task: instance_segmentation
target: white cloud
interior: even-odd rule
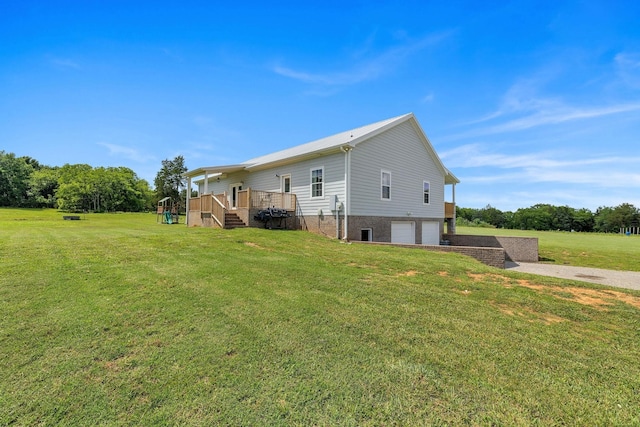
[[[71,69],[80,70],[81,68],[78,62],[67,58],[62,58],[49,55],[48,54],[47,58],[50,64],[58,68],[65,69]]]
[[[601,165],[634,165],[640,163],[640,156],[614,156],[587,158],[580,158],[569,153],[553,152],[527,153],[514,155],[502,153],[485,153],[481,144],[467,144],[441,153],[440,157],[445,160],[448,166],[465,168],[476,167],[519,168],[535,167],[542,168],[568,168],[580,166]]]
[[[574,107],[549,102],[544,106],[544,100],[530,100],[530,104],[536,104],[540,107],[529,114],[513,118],[507,118],[502,123],[480,127],[464,132],[447,136],[442,140],[453,140],[521,131],[546,125],[555,125],[563,123],[596,118],[629,112],[640,111],[640,103],[623,103],[604,106]],[[496,111],[480,119],[469,122],[467,124],[477,124],[507,116],[510,111]]]
[[[479,118],[467,121],[460,126],[472,128],[469,130],[447,136],[443,140],[453,140],[522,131],[544,126],[560,124],[598,118],[631,112],[640,111],[640,102],[618,102],[588,105],[572,105],[563,101],[561,97],[539,96],[539,88],[547,77],[538,79],[522,79],[510,87],[502,98],[499,108]],[[629,85],[637,83],[640,88],[640,55],[634,56],[630,55],[624,56],[618,55],[615,60],[624,71]]]
[[[503,205],[515,203],[524,208],[527,199],[514,195],[514,201],[502,200],[505,192],[522,191],[526,190],[536,194],[532,199],[536,203],[541,203],[548,199],[550,191],[563,192],[564,196],[555,198],[554,202],[560,200],[573,200],[576,191],[582,191],[591,197],[575,198],[577,207],[589,206],[593,203],[604,204],[608,196],[617,192],[640,187],[640,173],[635,166],[640,163],[640,156],[618,156],[584,157],[569,153],[554,151],[512,154],[491,152],[480,144],[467,144],[442,153],[448,167],[452,168],[461,181],[461,189],[467,186],[472,194],[474,188],[485,188],[480,193],[493,204],[499,202]],[[463,203],[477,203],[470,199],[475,197],[471,194],[465,197]],[[491,186],[497,189],[490,190]]]
[[[154,160],[155,158],[153,155],[140,153],[139,151],[130,147],[123,146],[109,143],[101,142],[97,144],[104,147],[109,150],[109,155],[114,156],[123,157],[127,159],[142,163]]]
[[[277,64],[272,67],[272,71],[279,75],[306,83],[330,86],[342,86],[356,84],[366,81],[374,80],[392,71],[409,56],[430,46],[435,45],[450,36],[451,31],[431,35],[415,40],[410,40],[400,45],[395,46],[382,52],[369,60],[363,59],[358,61],[349,70],[314,72],[299,70],[283,65]],[[368,52],[372,43],[370,37],[366,43],[366,50],[358,52],[357,57],[365,57],[364,52]]]
[[[615,56],[615,61],[618,73],[625,83],[633,88],[640,89],[640,53],[620,53]]]
[[[430,103],[435,99],[435,95],[431,92],[426,95],[422,97],[421,102],[424,103]]]
[[[640,185],[640,174],[629,171],[628,172],[620,171],[616,172],[614,168],[595,170],[559,170],[540,168],[527,168],[505,173],[489,173],[485,171],[480,175],[468,175],[458,172],[458,176],[463,184],[480,184],[515,183],[522,185],[541,183],[556,183],[560,186],[578,184],[601,188],[621,188],[636,187]]]
[[[628,103],[626,104],[621,104],[598,107],[583,107],[555,106],[545,109],[541,109],[527,116],[511,120],[485,129],[486,133],[500,133],[514,131],[524,130],[548,124],[558,124],[571,121],[595,118],[616,114],[640,110],[640,103]]]

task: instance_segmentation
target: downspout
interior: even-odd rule
[[[340,148],[345,154],[345,164],[344,168],[345,172],[345,176],[344,180],[345,184],[345,191],[344,214],[344,229],[343,240],[348,240],[348,219],[350,212],[350,178],[351,156],[352,146],[344,146]]]

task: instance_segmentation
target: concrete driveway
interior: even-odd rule
[[[569,266],[539,263],[507,262],[505,266],[508,270],[540,275],[581,281],[611,286],[636,290],[640,290],[640,272],[619,271],[593,268]]]

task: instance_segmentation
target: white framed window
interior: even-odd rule
[[[430,203],[430,182],[426,181],[423,181],[423,204],[425,204],[426,205]]]
[[[311,198],[320,198],[324,196],[324,167],[317,168],[311,169],[311,184],[310,186]]]
[[[281,175],[281,192],[286,193],[290,193],[291,191],[291,174]]]
[[[390,200],[391,186],[391,172],[382,170],[384,171],[381,171],[381,199],[386,200]]]

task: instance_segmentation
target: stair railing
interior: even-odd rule
[[[217,195],[213,195],[212,212],[212,217],[218,224],[221,228],[225,228],[225,213],[227,209],[224,203],[219,200]]]

